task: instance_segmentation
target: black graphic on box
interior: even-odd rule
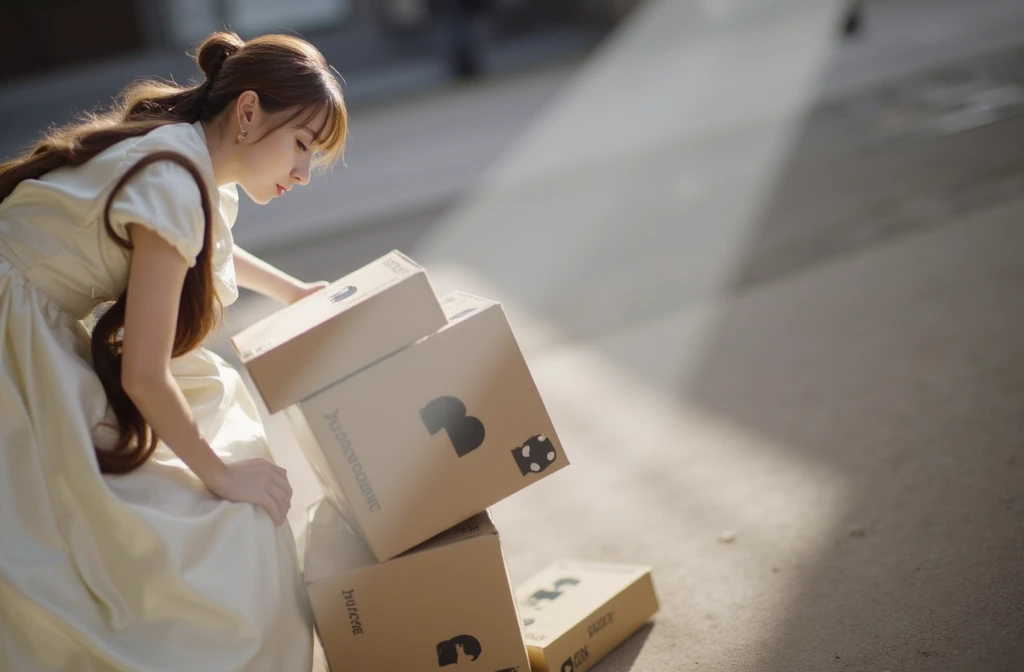
[[[468,415],[464,403],[454,396],[442,396],[432,400],[420,410],[422,420],[429,433],[433,436],[443,429],[447,432],[450,441],[458,457],[463,457],[482,445],[485,435],[484,425],[478,418]]]
[[[470,660],[475,661],[481,654],[482,648],[478,640],[474,636],[462,634],[446,641],[441,642],[436,645],[436,650],[439,667],[458,664],[460,656],[460,649],[462,654],[470,657]]]
[[[331,295],[330,299],[334,304],[342,301],[353,295],[358,289],[354,286],[350,285],[343,288],[337,292]]]
[[[546,605],[560,597],[567,589],[579,584],[580,580],[574,577],[564,577],[554,581],[553,590],[541,589],[534,592],[526,601],[527,606],[540,610]]]
[[[523,476],[542,472],[554,462],[557,456],[554,446],[545,435],[536,435],[527,440],[523,445],[511,450],[512,454]]]
[[[587,646],[583,646],[561,665],[561,672],[571,672],[588,660],[590,656]]]

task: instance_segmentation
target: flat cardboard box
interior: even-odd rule
[[[311,508],[305,557],[305,581],[315,616],[317,631],[329,667],[336,672],[410,671],[455,669],[467,665],[482,672],[529,672],[529,664],[499,535],[486,511],[398,557],[380,563],[327,499]]]
[[[444,326],[446,319],[424,269],[396,249],[332,283],[328,288],[281,309],[234,335],[230,341],[269,411],[275,413]]]
[[[343,512],[380,561],[390,559],[561,469],[569,463],[500,303],[457,291],[441,300],[449,323],[433,334],[303,400],[286,412],[298,443],[320,477],[326,496]]]
[[[564,560],[552,564],[517,587],[516,594],[525,639],[533,672],[585,672],[641,628],[660,609],[649,566],[574,560]]]

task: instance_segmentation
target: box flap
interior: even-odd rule
[[[306,297],[296,303],[283,307],[232,336],[231,342],[243,364],[298,337],[333,319],[342,313],[377,294],[409,274],[424,270],[399,251],[395,250],[339,279],[322,291]]]
[[[486,308],[501,305],[496,301],[474,295],[460,290],[456,290],[447,294],[441,298],[440,302],[446,318],[450,323],[455,322]]]
[[[427,550],[479,537],[499,534],[489,512],[485,511],[425,541],[402,554],[396,557],[402,557]]]

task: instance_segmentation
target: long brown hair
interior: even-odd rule
[[[317,166],[332,164],[343,152],[347,133],[348,117],[340,86],[322,55],[309,43],[288,35],[265,35],[246,42],[231,32],[217,32],[207,37],[194,56],[205,76],[203,82],[185,87],[157,80],[140,80],[126,87],[108,112],[86,114],[84,118],[49,132],[21,157],[0,164],[0,202],[24,180],[35,179],[56,168],[81,165],[118,142],[145,134],[167,124],[213,121],[245,91],[255,91],[262,109],[269,114],[287,113],[269,132],[302,116],[301,125],[326,111],[315,139],[321,148],[314,161]],[[121,379],[121,331],[124,325],[127,289],[105,311],[92,330],[92,361],[117,420],[118,440],[112,449],[95,448],[100,468],[104,473],[128,473],[145,463],[156,448],[158,439],[124,389]],[[172,355],[178,357],[199,346],[218,322],[221,308],[214,288],[211,244],[213,216],[211,199],[198,169],[188,159],[171,151],[148,155],[122,175],[107,198],[103,219],[108,233],[121,246],[131,249],[131,242],[120,238],[109,224],[109,211],[115,195],[138,171],[156,161],[174,161],[190,172],[199,185],[205,221],[205,237],[195,265],[188,270],[182,289]]]

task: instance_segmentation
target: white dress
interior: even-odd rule
[[[276,529],[264,509],[215,497],[162,443],[145,466],[127,475],[101,475],[94,452],[94,440],[110,440],[94,428],[110,416],[103,388],[90,363],[89,316],[99,303],[119,297],[127,281],[129,253],[111,240],[103,227],[102,208],[115,180],[136,161],[152,151],[171,150],[190,158],[204,175],[215,209],[215,261],[217,292],[225,306],[238,298],[231,251],[238,196],[234,187],[217,189],[201,125],[175,124],[114,145],[81,167],[60,169],[21,184],[0,205],[0,577],[0,670],[149,671],[308,671],[312,664],[313,621],[299,570],[294,539],[288,524]],[[271,456],[258,410],[236,371],[210,350],[199,349],[172,361],[171,368],[206,438],[225,461]],[[111,213],[112,224],[124,237],[129,221],[156,231],[194,264],[204,236],[198,187],[188,172],[171,162],[158,162],[141,171],[122,189]]]

